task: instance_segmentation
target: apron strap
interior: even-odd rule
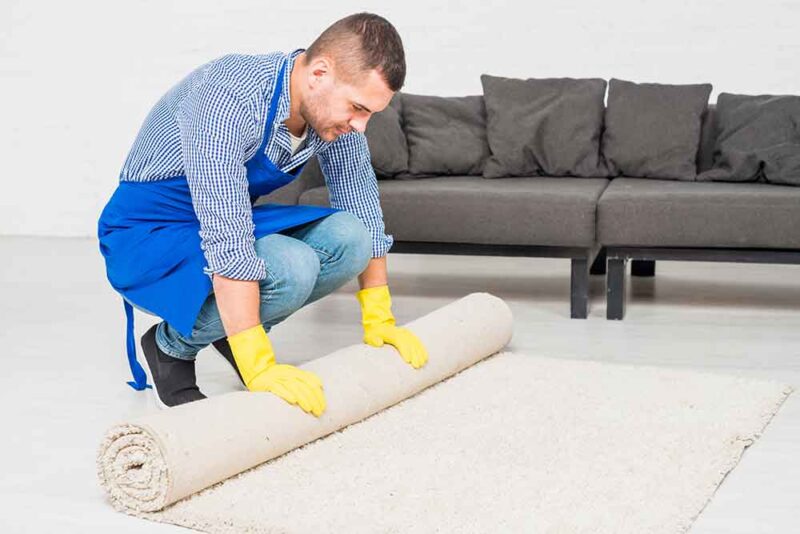
[[[133,379],[133,381],[128,381],[127,384],[137,391],[152,388],[147,382],[147,377],[142,367],[136,357],[136,351],[134,335],[134,316],[133,309],[130,303],[123,299],[124,306],[127,322],[127,330],[126,334],[127,338],[127,356]]]
[[[264,155],[272,129],[272,123],[275,117],[277,110],[277,106],[281,94],[283,83],[284,74],[288,60],[283,62],[277,78],[276,85],[270,102],[265,126],[262,141],[254,157],[259,157]]]

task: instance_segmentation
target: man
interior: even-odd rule
[[[371,114],[384,109],[405,81],[405,62],[402,41],[391,23],[376,15],[361,12],[338,21],[325,30],[307,50],[261,55],[228,55],[199,67],[166,93],[148,115],[123,166],[119,184],[99,219],[98,236],[110,283],[123,296],[128,323],[128,357],[137,390],[150,387],[134,353],[132,305],[164,320],[144,333],[141,343],[157,403],[167,407],[205,398],[196,385],[194,360],[199,350],[212,343],[233,366],[250,391],[270,392],[318,417],[326,410],[321,380],[312,373],[277,362],[267,334],[274,325],[358,275],[364,342],[373,346],[394,345],[405,361],[417,369],[427,362],[426,349],[412,332],[395,326],[387,283],[386,256],[393,239],[385,234],[377,186],[364,133]],[[312,155],[317,157],[329,188],[332,207],[262,205],[253,207],[254,200],[292,181]]]

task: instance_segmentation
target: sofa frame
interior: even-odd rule
[[[570,299],[570,317],[576,319],[584,319],[588,317],[589,303],[589,274],[605,274],[605,257],[601,255],[600,247],[572,247],[517,245],[493,245],[462,243],[395,241],[391,249],[392,253],[402,253],[489,256],[567,258],[571,260]]]
[[[606,295],[607,299],[606,316],[608,320],[622,320],[625,314],[626,302],[626,264],[631,259],[631,276],[655,277],[655,261],[689,261],[712,262],[747,263],[800,264],[800,251],[789,249],[716,248],[691,248],[616,246],[610,246],[605,249],[607,261]]]

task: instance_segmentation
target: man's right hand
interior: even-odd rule
[[[321,381],[317,375],[290,365],[276,363],[273,349],[263,325],[259,324],[227,338],[238,368],[247,388],[251,391],[272,392],[292,404],[298,405],[305,411],[318,417],[324,412],[326,405]]]

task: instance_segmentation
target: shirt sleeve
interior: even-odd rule
[[[247,143],[254,138],[254,127],[246,108],[230,89],[206,82],[193,89],[181,104],[177,114],[184,168],[195,212],[199,220],[201,244],[207,263],[204,272],[210,276],[215,273],[229,278],[243,280],[260,280],[266,277],[266,267],[263,259],[256,255],[255,248],[254,226],[246,170],[244,162]]]
[[[381,257],[387,254],[393,243],[393,236],[385,234],[385,226],[379,198],[379,193],[376,175],[371,164],[371,160],[366,138],[362,132],[351,132],[340,137],[317,155],[329,192],[331,206],[354,214],[363,222],[371,234],[373,244],[372,257]]]

